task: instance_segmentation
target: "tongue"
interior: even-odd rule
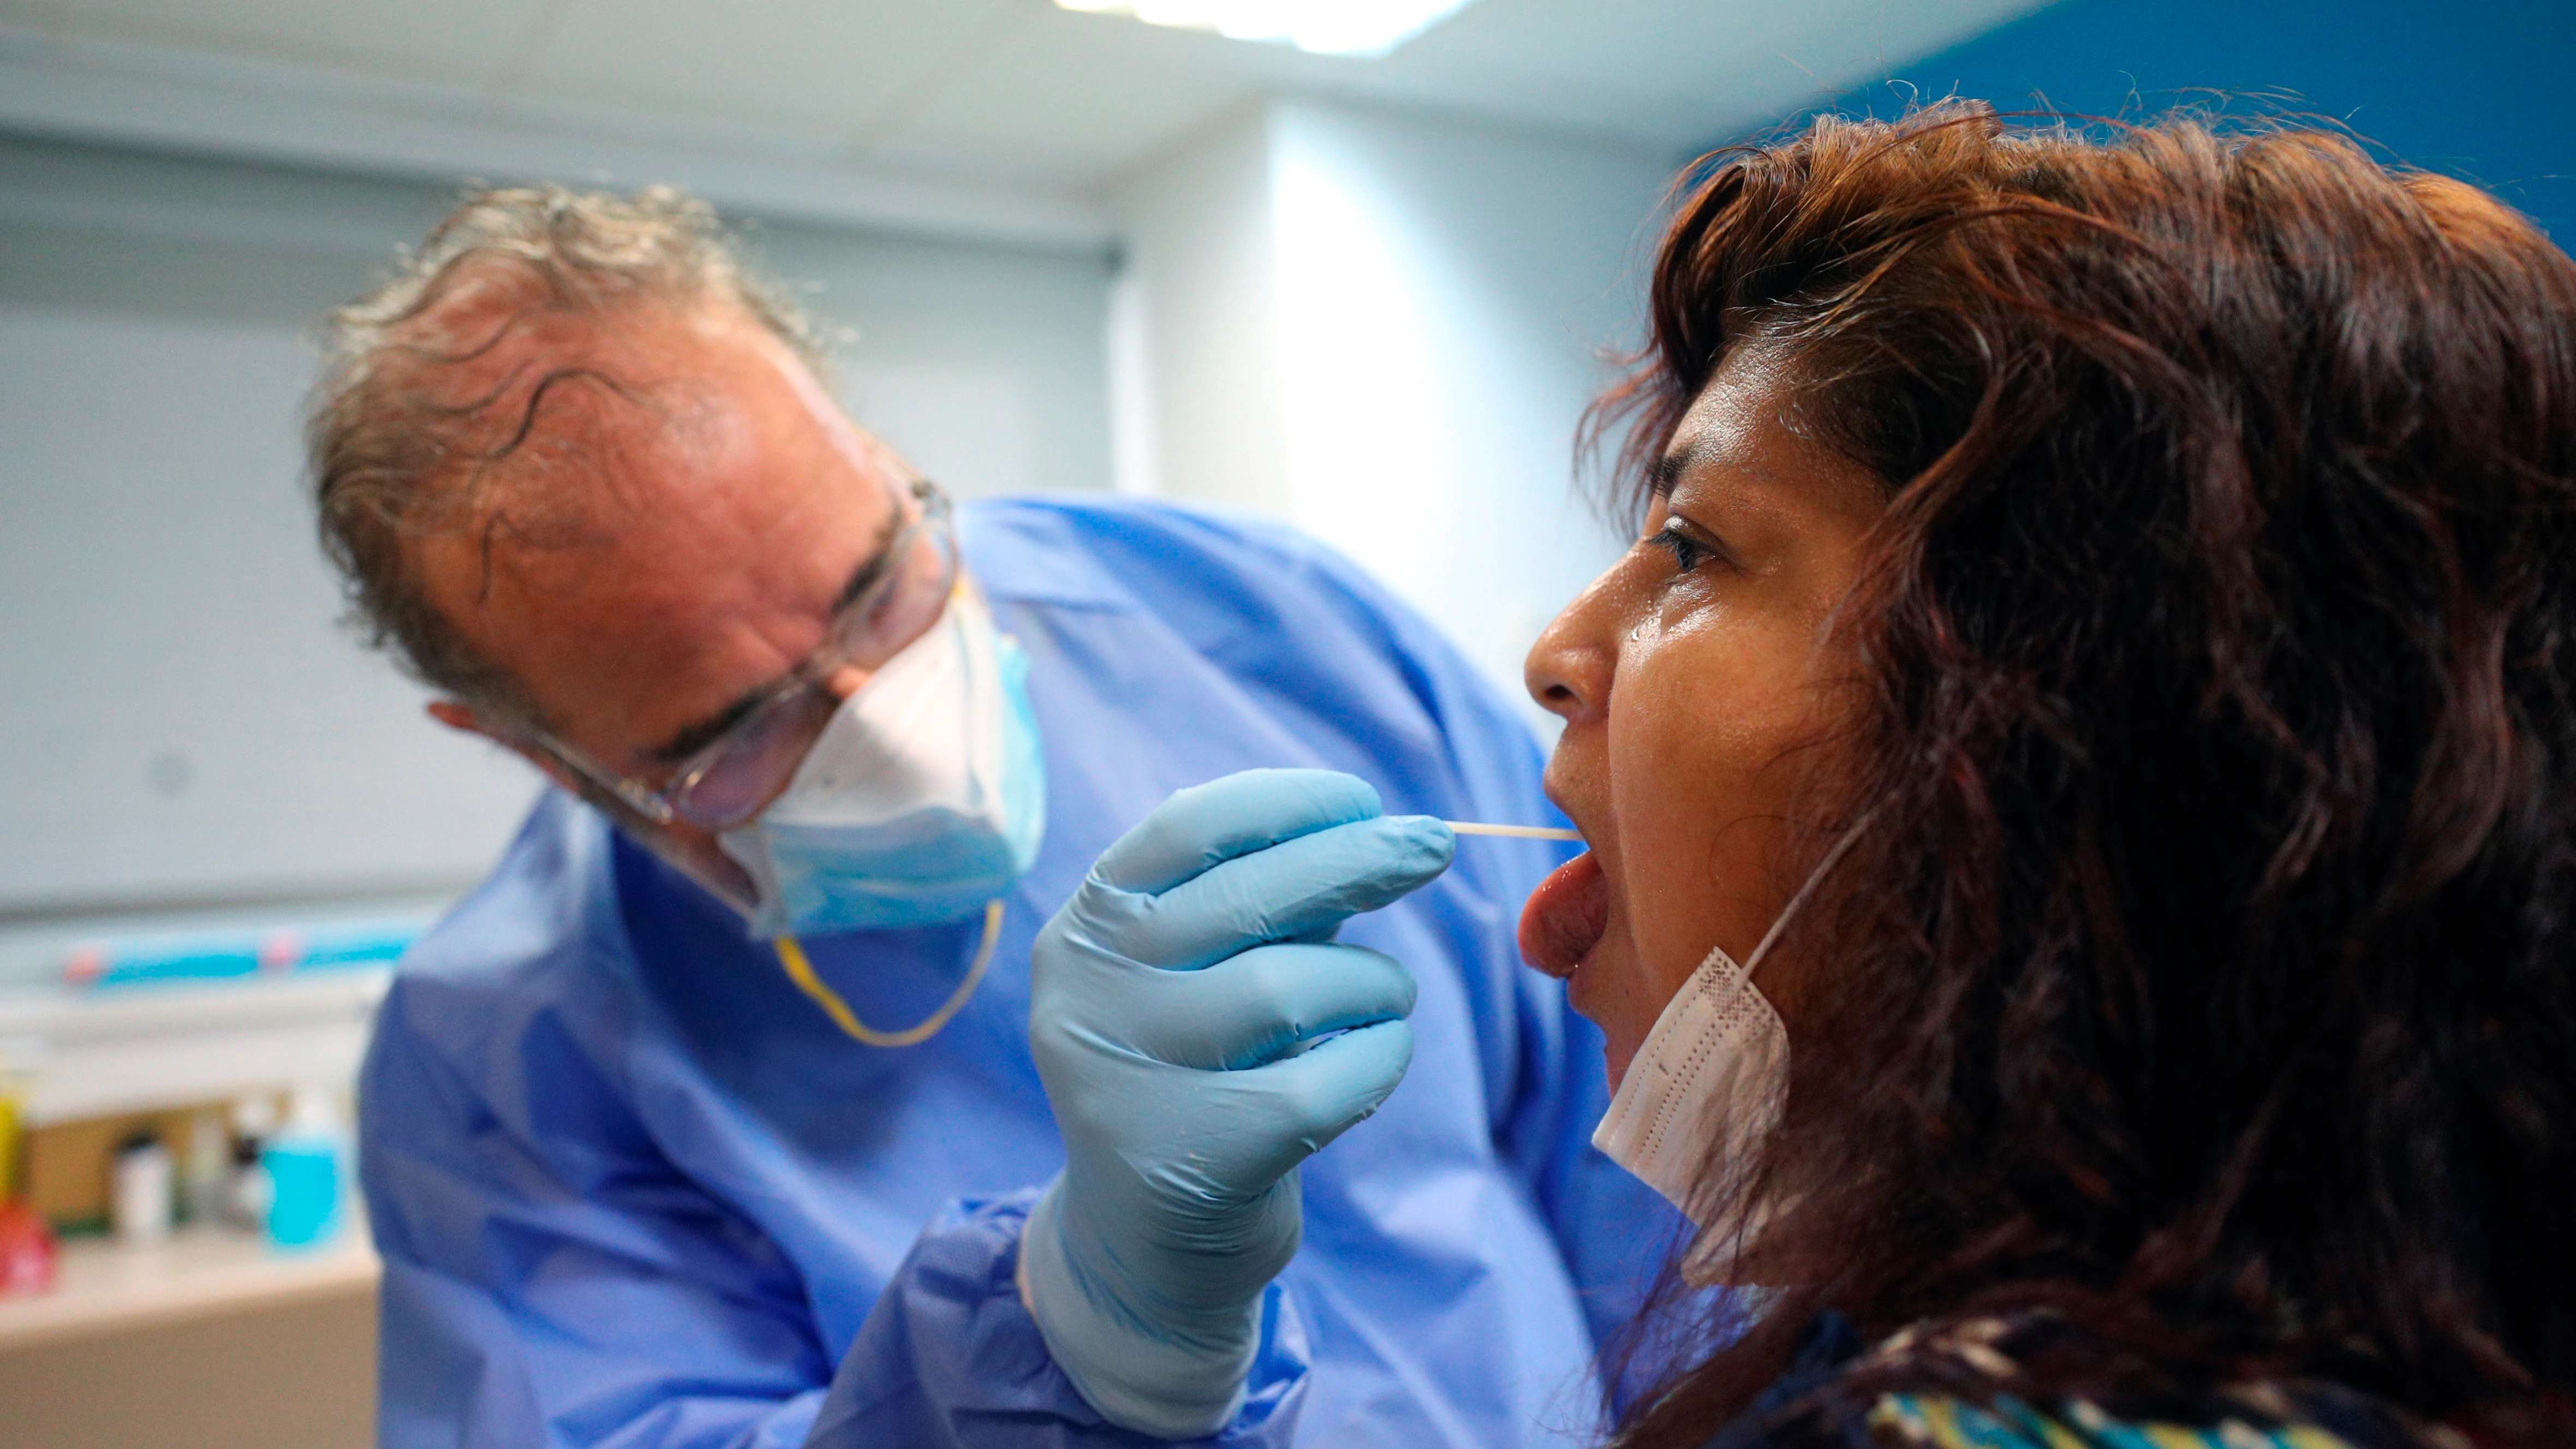
[[[1588,851],[1558,868],[1533,891],[1523,910],[1518,930],[1519,949],[1531,965],[1552,976],[1568,977],[1607,930],[1607,884],[1595,856]]]

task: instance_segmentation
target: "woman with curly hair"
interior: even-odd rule
[[[2096,138],[1949,102],[1888,125],[1825,119],[1790,143],[1730,155],[1681,203],[1654,270],[1649,348],[1597,418],[1625,429],[1640,540],[1551,626],[1528,660],[1532,692],[1566,721],[1549,784],[1592,848],[1542,886],[1522,920],[1524,951],[1606,1029],[1617,1098],[1597,1140],[1701,1224],[1681,1276],[1755,1289],[1749,1330],[1712,1310],[1703,1351],[1631,1412],[1628,1445],[2487,1446],[2576,1440],[2576,265],[2520,216],[2465,183],[2384,168],[2340,136],[2283,127],[2230,136],[2181,120]]]

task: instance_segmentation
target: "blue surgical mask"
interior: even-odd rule
[[[1044,769],[1038,729],[1026,692],[1027,658],[1015,641],[999,633],[979,596],[962,589],[933,629],[891,659],[835,713],[780,796],[752,821],[721,833],[718,844],[749,873],[758,895],[749,930],[757,938],[925,926],[966,920],[1005,892],[1034,862],[1044,828]]]

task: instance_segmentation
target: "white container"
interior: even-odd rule
[[[174,1195],[174,1166],[171,1154],[155,1139],[146,1138],[129,1144],[118,1152],[112,1164],[112,1220],[116,1237],[128,1247],[147,1247],[164,1241],[170,1233]]]

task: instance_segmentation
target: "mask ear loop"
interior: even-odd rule
[[[1829,873],[1873,821],[1876,811],[1874,806],[1861,816],[1819,860],[1806,879],[1776,916],[1752,952],[1740,966],[1748,982],[1795,915],[1806,903]]]
[[[987,904],[981,941],[968,973],[953,994],[923,1022],[899,1032],[881,1032],[862,1023],[842,997],[820,979],[794,935],[776,937],[773,946],[789,978],[849,1036],[863,1045],[879,1048],[900,1048],[916,1045],[936,1035],[969,1000],[989,966],[996,947],[1004,912],[1004,901],[998,898]]]

